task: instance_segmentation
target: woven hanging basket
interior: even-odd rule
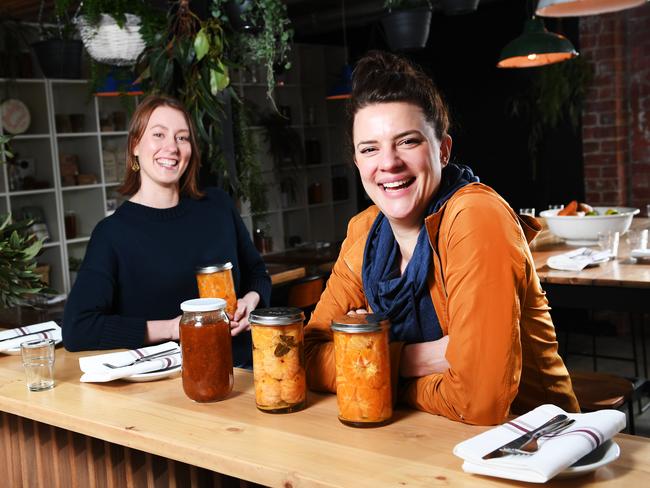
[[[127,66],[135,64],[136,60],[145,47],[145,43],[139,31],[141,17],[126,13],[126,23],[120,28],[114,18],[106,14],[102,14],[99,23],[95,25],[90,24],[84,16],[80,16],[75,19],[83,43],[90,56],[96,61],[101,63],[118,66]]]

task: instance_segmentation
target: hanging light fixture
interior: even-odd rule
[[[645,4],[648,0],[540,0],[537,7],[536,14],[540,16],[553,17],[561,17],[584,16],[608,13],[635,7]]]
[[[350,98],[352,89],[352,74],[353,70],[352,66],[348,64],[348,53],[346,27],[345,6],[345,0],[342,0],[341,4],[342,10],[342,24],[343,32],[344,54],[344,65],[341,71],[341,73],[335,85],[327,92],[326,100],[338,100]]]
[[[546,65],[564,61],[576,57],[578,53],[570,41],[562,35],[550,32],[545,28],[543,20],[534,17],[526,21],[522,34],[505,46],[501,52],[497,67],[502,68],[526,68]]]

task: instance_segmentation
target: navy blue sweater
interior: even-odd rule
[[[160,320],[171,319],[181,314],[180,302],[199,296],[194,270],[197,266],[230,261],[233,265],[233,277],[238,298],[249,291],[257,291],[261,298],[259,306],[268,306],[270,300],[271,282],[262,259],[254,247],[247,230],[231,200],[222,190],[208,189],[204,198],[198,200],[182,197],[176,208],[156,209],[127,201],[122,204],[113,215],[102,220],[93,231],[84,260],[65,307],[63,331],[63,339],[66,349],[73,351],[118,348],[137,348],[143,346],[147,320]],[[250,364],[251,350],[250,331],[233,338],[234,363],[241,366]]]

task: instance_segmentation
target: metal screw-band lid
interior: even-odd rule
[[[254,325],[273,326],[289,325],[300,321],[304,321],[305,316],[301,309],[293,307],[272,307],[270,308],[257,309],[250,313],[249,318],[249,322]]]
[[[385,316],[378,314],[352,314],[340,316],[332,320],[331,327],[332,330],[341,332],[350,333],[377,332],[389,326],[389,321]]]
[[[196,274],[209,274],[226,270],[234,268],[231,262],[225,262],[227,263],[212,264],[204,266],[196,267]]]

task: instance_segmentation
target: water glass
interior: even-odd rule
[[[603,251],[609,251],[610,257],[616,258],[618,254],[620,235],[620,233],[618,232],[607,231],[609,232],[598,233],[598,242],[599,248]]]
[[[39,339],[21,343],[21,354],[26,376],[26,380],[27,388],[31,391],[42,391],[51,389],[54,385],[55,340],[51,339]]]
[[[564,205],[562,204],[549,204],[548,207],[549,210],[559,210],[557,211],[564,209]]]
[[[535,217],[535,208],[520,208],[519,210],[519,214],[522,215],[527,215],[533,217]]]

